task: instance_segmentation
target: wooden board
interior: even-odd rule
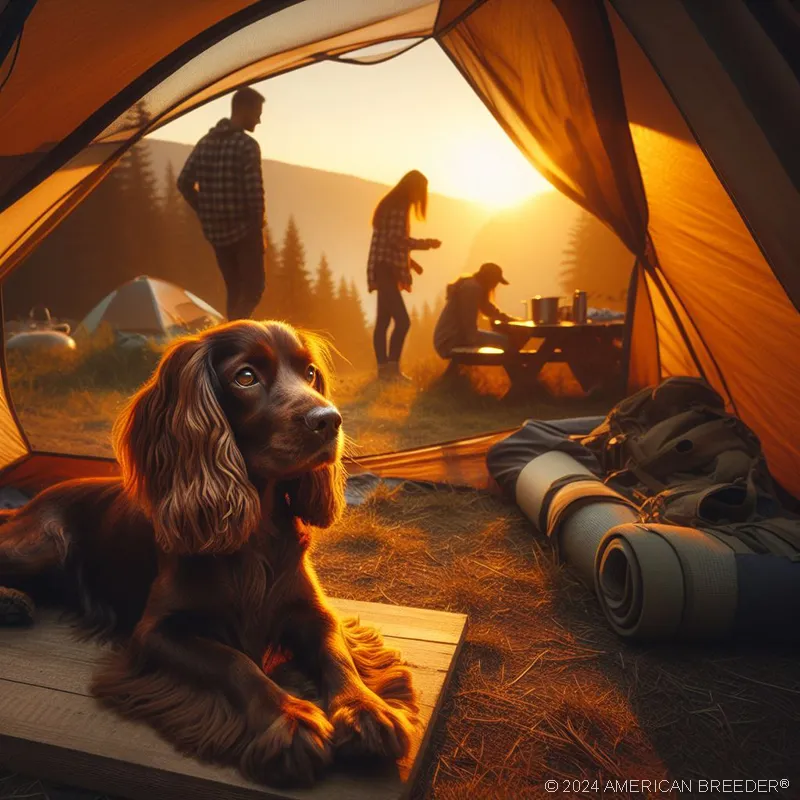
[[[422,762],[432,729],[463,640],[466,626],[466,615],[346,600],[331,600],[342,616],[354,616],[380,630],[387,645],[399,649],[413,671],[416,686],[420,694],[424,731],[418,751],[403,769],[394,765],[367,773],[334,770],[310,790],[276,790],[250,783],[235,770],[206,765],[179,754],[146,725],[130,722],[101,707],[89,694],[88,685],[101,647],[76,641],[70,627],[45,616],[31,629],[0,628],[0,767],[55,782],[138,800],[170,800],[190,797],[199,800],[265,800],[269,798],[307,798],[311,800],[381,800],[407,797]]]

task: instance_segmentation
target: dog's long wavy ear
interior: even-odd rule
[[[245,544],[261,517],[258,493],[247,477],[245,463],[214,392],[208,341],[201,335],[180,340],[167,351],[153,376],[132,398],[116,422],[113,433],[115,453],[120,464],[125,492],[144,509],[153,523],[157,544],[164,552],[178,554],[205,554],[233,552]]]
[[[327,466],[302,476],[291,483],[288,493],[294,515],[310,525],[323,528],[330,526],[340,517],[345,507],[345,491],[346,473],[338,456],[335,462]],[[324,339],[305,331],[301,336],[305,345],[313,355],[317,371],[317,382],[315,388],[325,399],[330,399],[331,390],[332,360],[330,347]]]
[[[314,471],[292,481],[288,491],[292,512],[297,517],[312,526],[323,528],[331,526],[341,515],[345,506],[344,493],[346,474],[341,462],[337,461],[330,465]]]

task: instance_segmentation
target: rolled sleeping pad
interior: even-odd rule
[[[761,543],[771,552],[757,552],[738,537],[720,530],[703,530],[677,526],[640,523],[638,510],[567,452],[552,450],[531,460],[520,472],[515,486],[516,502],[536,527],[550,537],[560,556],[595,591],[611,627],[624,638],[652,640],[675,638],[708,640],[741,637],[797,642],[800,638],[800,555],[795,548],[797,534],[786,535],[787,524],[793,531],[800,521],[759,523]]]
[[[684,639],[705,641],[739,636],[796,641],[800,608],[800,562],[796,558],[755,553],[737,537],[716,532],[667,525],[634,523],[618,526],[604,536],[597,553],[595,567],[595,584],[597,596],[612,628],[623,637],[642,640]]]
[[[638,521],[638,511],[626,499],[605,484],[587,468],[569,454],[554,449],[531,460],[518,476],[515,489],[517,504],[538,529],[551,539],[560,558],[572,566],[579,577],[593,588],[595,556],[601,540],[610,529],[623,524]]]
[[[519,474],[534,458],[555,450],[566,452],[597,475],[601,475],[603,471],[594,453],[573,437],[581,437],[587,435],[603,421],[602,417],[579,418],[545,421],[528,420],[524,425],[507,437],[491,446],[486,454],[486,464],[490,475],[504,491],[513,496]]]

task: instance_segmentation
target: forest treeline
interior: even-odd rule
[[[163,181],[157,180],[145,146],[133,146],[101,184],[61,223],[5,282],[3,297],[6,319],[23,318],[33,306],[46,306],[59,319],[78,322],[107,294],[125,282],[143,274],[166,280],[187,289],[219,309],[225,309],[225,289],[211,248],[203,236],[197,218],[177,191],[175,170],[169,164]],[[374,303],[374,296],[362,297],[353,281],[337,276],[336,264],[330,264],[324,253],[308,254],[295,219],[291,216],[284,231],[271,231],[268,216],[265,238],[266,291],[253,316],[282,319],[329,335],[340,354],[339,364],[361,369],[372,366],[371,332],[363,303]],[[564,252],[562,283],[569,295],[575,286],[588,290],[590,304],[623,309],[631,263],[603,245],[597,221],[586,216],[575,225]],[[434,355],[431,336],[442,302],[411,309],[412,325],[404,356],[410,361]]]

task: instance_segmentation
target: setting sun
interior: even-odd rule
[[[267,98],[261,125],[254,132],[266,159],[351,175],[392,186],[408,169],[420,169],[429,179],[430,192],[473,201],[491,210],[509,207],[552,188],[525,158],[436,44],[429,42],[387,63],[367,67],[322,63],[276,77],[255,85]],[[220,118],[229,113],[230,98],[222,97],[175,121],[156,133],[159,138],[193,144]]]
[[[437,175],[439,190],[445,193],[469,199],[494,208],[503,208],[516,205],[529,197],[552,189],[551,185],[539,174],[498,126],[497,131],[487,130],[480,135],[467,136],[453,142],[449,161],[442,165],[441,175]]]

